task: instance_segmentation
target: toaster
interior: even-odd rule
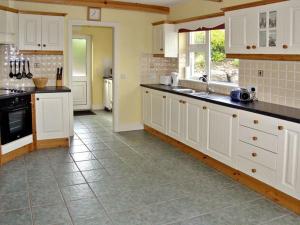
[[[252,87],[248,89],[244,88],[236,88],[231,91],[230,96],[232,101],[241,102],[250,102],[254,100],[255,100],[255,91],[256,91],[254,87]]]
[[[166,75],[162,75],[161,77],[160,75],[160,84],[167,85],[171,85],[171,76]]]

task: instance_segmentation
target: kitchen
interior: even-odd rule
[[[1,96],[1,128],[10,127],[1,136],[0,203],[0,224],[139,224],[143,225],[186,224],[300,224],[300,181],[299,68],[298,29],[296,23],[300,6],[298,1],[226,1],[160,1],[159,6],[152,6],[153,1],[145,1],[136,9],[136,4],[111,1],[88,6],[101,8],[101,21],[87,21],[92,24],[106,25],[114,28],[113,103],[113,123],[109,124],[105,114],[101,110],[94,115],[73,118],[73,103],[70,83],[69,44],[70,23],[86,23],[89,9],[75,1],[70,5],[60,0],[55,5],[46,0],[40,0],[34,3],[23,1],[5,1],[0,8],[6,25],[1,24],[1,35],[5,33],[1,47],[1,86],[5,89]],[[35,88],[29,73],[36,77],[49,78],[45,88]],[[14,136],[14,126],[2,116],[24,121],[21,131]],[[12,21],[18,21],[18,29],[13,30]],[[25,78],[19,80],[17,74],[24,71]],[[43,27],[43,31],[31,31],[35,27]],[[32,40],[40,40],[33,47]]]

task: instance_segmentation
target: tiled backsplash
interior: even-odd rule
[[[154,58],[152,54],[144,54],[141,56],[140,63],[140,83],[146,84],[150,84],[159,83],[159,79],[161,75],[170,75],[172,71],[173,72],[178,72],[178,59],[176,58],[171,58],[155,57]]]
[[[56,86],[56,71],[57,67],[63,66],[64,59],[62,55],[26,55],[18,54],[18,52],[13,46],[5,45],[0,45],[0,87],[21,87],[34,86],[32,79],[23,78],[19,80],[15,78],[9,78],[10,67],[9,63],[11,59],[13,62],[16,58],[17,62],[19,58],[21,60],[25,59],[30,61],[30,71],[34,77],[46,77],[49,79],[47,85],[48,86]],[[26,64],[26,72],[28,72],[28,68]],[[18,73],[18,66],[17,71]],[[21,69],[22,72],[22,66]],[[14,67],[13,70],[14,73]]]
[[[239,82],[241,87],[252,85],[257,87],[257,95],[259,100],[294,107],[300,108],[300,62],[289,62],[269,61],[247,60],[240,60]],[[258,70],[263,70],[264,72],[263,77],[258,77]]]

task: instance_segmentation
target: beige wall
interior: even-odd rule
[[[121,129],[126,129],[126,127],[133,127],[141,123],[141,95],[139,86],[140,82],[139,70],[140,56],[144,53],[151,53],[152,45],[152,22],[166,19],[165,15],[150,13],[132,11],[109,9],[102,9],[102,21],[109,22],[114,22],[118,24],[119,28],[119,37],[117,37],[119,44],[118,54],[119,60],[116,66],[122,78],[119,83],[119,96],[115,96],[119,99],[119,111],[120,111],[118,120]],[[34,3],[11,1],[11,5],[19,9],[34,10],[58,12],[63,12],[68,13],[66,20],[66,26],[69,19],[86,20],[87,12],[87,8],[85,7]],[[68,73],[67,64],[68,51],[66,48],[65,53],[65,77]],[[67,34],[65,31],[65,39],[67,48]]]
[[[187,1],[183,1],[183,3],[174,5],[174,6],[170,8],[170,12],[169,19],[173,20],[176,19],[181,19],[186,18],[214,13],[222,11],[220,9],[224,7],[246,3],[258,1],[256,0],[224,0],[224,1],[220,3],[211,1],[203,0],[189,0]]]
[[[113,28],[99,27],[77,26],[73,30],[73,34],[78,35],[87,35],[91,37],[92,47],[92,60],[91,67],[92,75],[91,73],[92,89],[92,104],[93,108],[103,107],[103,80],[102,78],[104,74],[104,60],[108,60],[112,63],[113,51]]]

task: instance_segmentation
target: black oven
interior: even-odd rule
[[[1,137],[1,144],[4,145],[11,142],[26,136],[32,134],[32,124],[31,101],[31,97],[29,93],[28,95],[24,95],[15,97],[9,97],[5,99],[0,100],[0,115]]]

